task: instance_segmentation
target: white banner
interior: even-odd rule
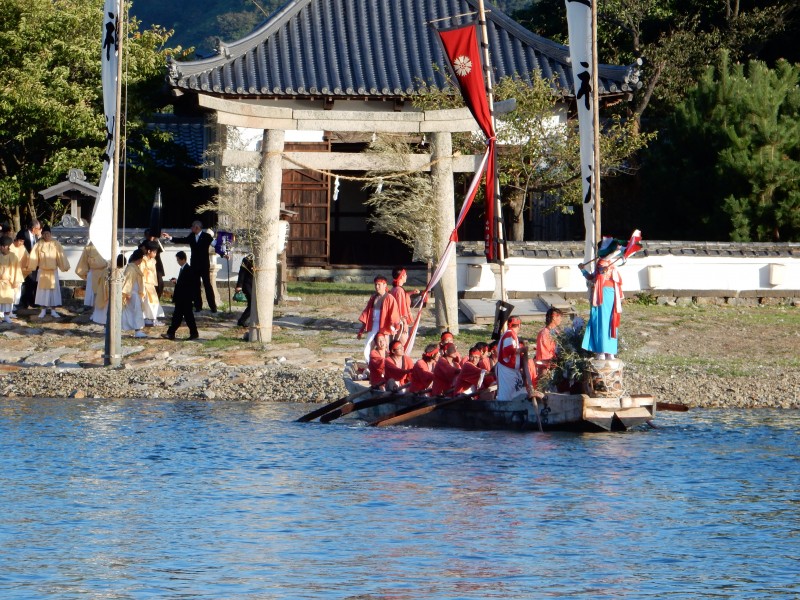
[[[594,128],[592,101],[592,69],[591,0],[565,0],[566,4],[569,36],[569,45],[579,124],[583,199],[583,210],[585,230],[585,247],[584,262],[591,260],[595,254],[595,231],[593,170]]]
[[[117,123],[116,107],[117,101],[117,80],[119,53],[118,35],[120,30],[120,0],[105,0],[103,19],[101,55],[101,69],[107,142],[104,158],[104,164],[99,187],[99,193],[94,206],[89,231],[90,240],[106,260],[112,259],[112,239],[115,228],[113,221],[113,192],[115,183],[113,166],[115,130]]]

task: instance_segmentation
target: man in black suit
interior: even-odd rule
[[[199,278],[196,292],[193,300],[196,312],[203,308],[199,282],[202,281],[209,307],[212,313],[217,312],[216,301],[212,284],[210,278],[210,259],[209,248],[213,241],[213,237],[202,229],[202,222],[194,221],[191,227],[191,233],[183,238],[174,238],[166,233],[162,233],[162,237],[169,239],[172,243],[189,245],[191,252],[190,264]]]
[[[19,303],[19,308],[27,308],[35,306],[35,299],[37,287],[37,269],[26,276],[22,285]],[[25,247],[29,254],[32,252],[33,247],[37,242],[41,233],[41,226],[38,220],[32,220],[28,228],[20,231],[17,235],[22,237]]]
[[[187,263],[187,257],[185,252],[179,250],[175,255],[180,268],[178,279],[171,279],[175,284],[173,295],[174,308],[171,323],[166,333],[162,337],[174,340],[176,331],[180,327],[183,320],[185,320],[190,332],[189,340],[200,339],[192,308],[196,290],[198,286],[197,276],[192,266]]]
[[[241,327],[248,327],[251,311],[251,305],[255,267],[254,266],[254,255],[249,252],[242,261],[236,285],[236,291],[242,291],[246,297],[247,305],[244,311],[238,320],[237,324]]]

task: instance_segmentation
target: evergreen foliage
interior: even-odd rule
[[[691,107],[697,97],[715,97],[716,104],[708,118],[721,130],[725,144],[719,155],[717,169],[723,178],[729,178],[736,183],[736,189],[724,198],[723,209],[731,221],[731,239],[737,241],[797,241],[800,236],[800,67],[780,60],[773,70],[760,61],[750,61],[746,70],[742,64],[731,65],[724,59],[719,69],[709,71],[683,105]]]
[[[738,2],[727,0],[604,0],[598,4],[598,41],[600,61],[612,64],[630,64],[639,59],[643,59],[642,74],[643,88],[637,93],[631,108],[632,116],[639,121],[647,109],[660,115],[668,114],[700,77],[721,50],[727,50],[735,61],[753,57],[772,40],[779,40],[785,32],[798,27],[799,10],[796,2],[788,0],[761,0]],[[528,28],[546,37],[566,43],[567,37],[566,13],[563,2],[546,2],[538,0],[514,14],[515,19]],[[779,48],[800,60],[796,45],[785,43]]]
[[[0,211],[19,228],[21,221],[21,212],[53,222],[60,218],[57,207],[44,205],[36,201],[36,192],[64,180],[69,168],[81,168],[91,180],[97,181],[102,167],[101,157],[105,144],[105,137],[100,70],[100,56],[103,0],[3,0],[0,4],[0,174]],[[128,106],[128,149],[139,149],[140,154],[165,141],[163,137],[145,131],[140,116],[152,112],[157,91],[161,86],[166,58],[172,51],[164,47],[171,34],[159,26],[140,32],[136,21],[129,23],[127,80],[130,102]]]
[[[645,169],[651,173],[648,189],[652,199],[652,220],[648,225],[655,237],[667,237],[676,214],[681,215],[677,231],[681,239],[700,239],[746,241],[797,241],[800,236],[800,67],[780,60],[773,70],[760,61],[752,61],[746,66],[733,63],[724,55],[718,68],[710,68],[677,109],[668,129],[671,135],[659,141]]]

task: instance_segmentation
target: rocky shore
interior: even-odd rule
[[[199,314],[201,342],[173,341],[160,338],[166,327],[148,328],[149,339],[122,338],[125,356],[121,369],[103,368],[103,330],[78,310],[66,310],[64,318],[39,320],[33,315],[24,315],[12,325],[0,325],[0,335],[5,341],[0,350],[0,397],[102,398],[149,398],[241,401],[328,402],[347,394],[340,375],[345,358],[358,355],[362,344],[355,339],[356,323],[341,318],[342,307],[330,302],[308,307],[300,303],[276,311],[274,342],[263,348],[240,340],[245,331],[235,326],[236,314]],[[795,364],[800,335],[787,338],[789,347],[781,350],[777,360],[752,361],[742,370],[734,349],[726,351],[734,358],[697,364],[677,353],[682,348],[677,330],[686,334],[686,326],[656,326],[657,320],[647,313],[653,306],[627,313],[629,321],[622,326],[642,336],[622,358],[626,361],[625,384],[628,390],[655,395],[660,401],[684,403],[696,407],[760,408],[765,407],[800,408],[800,371]],[[723,354],[731,333],[719,332],[719,350],[705,337],[708,350]],[[653,360],[665,356],[682,360]]]
[[[693,407],[718,408],[773,408],[800,409],[800,371],[764,366],[760,367],[754,376],[738,377],[725,377],[708,372],[698,368],[673,368],[668,370],[652,368],[645,365],[629,365],[625,373],[625,385],[628,390],[651,393],[660,401],[686,404]]]

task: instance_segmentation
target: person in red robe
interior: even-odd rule
[[[550,367],[557,354],[557,347],[555,336],[557,329],[561,322],[563,313],[560,309],[552,307],[546,312],[545,326],[538,332],[536,343],[536,352],[535,356],[537,377],[541,377]]]
[[[520,355],[522,350],[518,337],[521,325],[520,317],[512,316],[508,322],[508,328],[501,337],[498,343],[498,363],[496,367],[498,386],[497,401],[509,401],[526,392],[524,383],[520,369],[521,365]]]
[[[370,353],[368,362],[369,370],[369,381],[371,386],[378,386],[382,387],[386,380],[385,371],[385,365],[387,345],[387,339],[383,336],[379,336],[375,338],[373,350]]]
[[[455,345],[454,337],[452,333],[448,331],[446,331],[441,334],[439,343],[440,353],[441,357],[445,355],[445,350],[448,345]],[[454,359],[456,363],[460,365],[462,362],[462,357],[457,351]]]
[[[452,390],[456,377],[461,370],[461,366],[457,360],[458,354],[456,347],[452,342],[445,346],[444,352],[435,365],[433,373],[434,377],[431,394],[434,395],[440,395],[448,393]]]
[[[385,277],[379,275],[374,278],[375,292],[370,298],[364,310],[359,317],[362,327],[356,337],[361,340],[365,330],[368,335],[367,342],[364,349],[365,359],[369,361],[369,353],[374,339],[378,336],[388,337],[397,334],[400,329],[400,317],[396,299],[387,292],[387,281]]]
[[[392,270],[393,286],[389,293],[394,297],[397,302],[400,319],[400,325],[401,329],[397,338],[405,344],[408,338],[410,328],[413,322],[413,318],[411,312],[411,299],[403,287],[407,280],[407,273],[405,269],[401,267],[397,267]],[[416,289],[414,293],[419,293]]]
[[[488,343],[484,342],[478,342],[475,344],[475,348],[480,351],[480,360],[478,364],[480,367],[488,372],[492,371],[494,366],[489,350],[490,347]]]
[[[453,395],[474,393],[483,387],[484,380],[488,372],[480,367],[481,357],[481,351],[476,346],[469,350],[468,359],[461,365],[461,369],[454,382],[454,386]]]
[[[421,359],[416,362],[410,376],[410,381],[409,392],[414,393],[419,393],[428,389],[431,385],[434,379],[433,370],[439,355],[439,346],[436,344],[429,344],[425,349]]]
[[[407,384],[414,366],[412,359],[408,356],[404,354],[404,343],[398,339],[391,342],[388,355],[385,360],[385,375],[387,382],[387,389],[397,389]]]
[[[491,364],[493,369],[496,367],[498,361],[497,348],[497,340],[493,340],[488,344],[487,351],[487,355]]]

